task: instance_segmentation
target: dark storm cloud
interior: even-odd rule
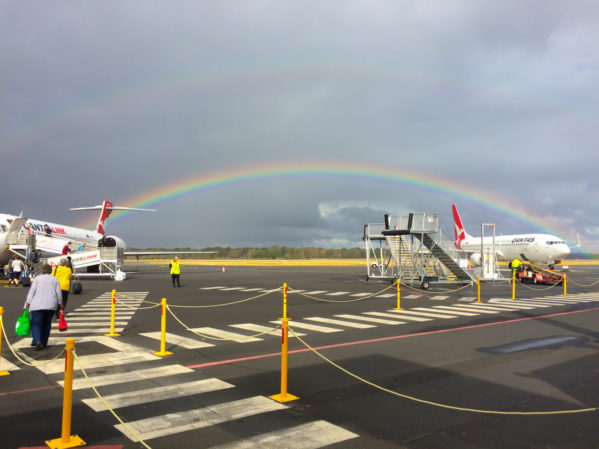
[[[339,161],[399,168],[469,184],[483,196],[502,196],[546,219],[548,227],[580,234],[590,242],[599,239],[598,215],[590,205],[599,192],[595,173],[599,158],[595,147],[599,132],[599,53],[599,7],[596,2],[523,1],[397,2],[197,2],[24,2],[8,0],[0,5],[0,52],[3,63],[0,97],[0,177],[4,194],[1,210],[67,223],[75,221],[68,207],[97,204],[105,198],[117,203],[183,180],[246,166],[257,166],[294,161]],[[136,215],[114,225],[114,231],[136,246],[165,246],[302,244],[345,245],[360,241],[363,223],[382,221],[381,212],[438,211],[445,229],[451,231],[450,203],[457,201],[462,212],[477,228],[481,221],[496,221],[505,233],[535,231],[527,224],[458,197],[375,182],[308,178],[271,183],[264,181],[208,191],[163,206],[147,220]]]

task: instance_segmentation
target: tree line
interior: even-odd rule
[[[364,248],[349,248],[329,249],[313,247],[291,247],[275,245],[274,246],[257,248],[249,247],[234,248],[228,247],[209,247],[200,249],[186,248],[156,248],[136,249],[130,248],[127,250],[136,251],[175,251],[179,252],[192,251],[210,251],[210,254],[181,254],[177,256],[181,259],[265,259],[271,260],[294,259],[359,259],[364,257]],[[142,258],[161,259],[165,257],[164,255],[149,255]]]

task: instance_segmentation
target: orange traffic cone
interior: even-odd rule
[[[224,273],[226,272],[225,266],[223,266],[221,272]]]

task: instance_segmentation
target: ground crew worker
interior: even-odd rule
[[[519,259],[515,259],[511,261],[511,266],[513,273],[514,279],[516,276],[517,271],[518,273],[518,269],[522,263]]]
[[[174,258],[169,265],[170,269],[171,278],[172,278],[173,287],[180,287],[180,281],[179,283],[180,273],[180,263],[178,257],[175,256]]]

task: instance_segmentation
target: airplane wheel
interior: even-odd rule
[[[429,282],[425,280],[421,284],[421,288],[426,290],[426,288],[427,290],[430,286]]]

